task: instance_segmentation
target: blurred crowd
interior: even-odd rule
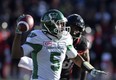
[[[90,51],[91,63],[94,66],[98,69],[101,69],[110,73],[107,75],[99,76],[93,79],[92,77],[88,75],[88,80],[116,80],[116,35],[116,0],[0,0],[0,45],[0,79],[2,78],[6,78],[9,80],[12,78],[15,80],[20,76],[20,71],[17,65],[19,61],[20,60],[13,60],[11,57],[12,52],[11,51],[12,44],[15,32],[16,22],[17,19],[20,15],[25,14],[29,14],[33,16],[35,22],[34,26],[39,27],[40,23],[40,19],[43,14],[49,9],[55,8],[56,9],[60,10],[66,17],[71,14],[74,13],[81,15],[85,22],[86,26],[86,30],[85,30],[87,38],[91,43]]]

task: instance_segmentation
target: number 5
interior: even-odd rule
[[[54,57],[57,56],[55,57],[62,55],[60,53],[56,52],[51,52],[50,59],[50,60],[53,64],[52,66],[51,64],[51,69],[54,71],[58,71],[58,70],[60,67],[60,62],[59,64],[60,61]]]

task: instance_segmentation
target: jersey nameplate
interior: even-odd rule
[[[66,43],[64,42],[55,42],[49,41],[45,41],[44,44],[44,46],[48,48],[49,51],[50,49],[50,52],[54,52],[54,51],[58,52],[63,50],[66,46]]]

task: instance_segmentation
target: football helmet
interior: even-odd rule
[[[85,29],[84,21],[80,15],[76,14],[72,14],[67,17],[68,21],[66,25],[70,27],[71,29],[71,34],[73,37],[74,38],[80,37],[82,33]]]
[[[58,35],[59,34],[64,30],[65,30],[66,27],[67,29],[66,24],[67,20],[65,16],[64,18],[64,16],[59,10],[55,9],[52,9],[50,10],[43,15],[41,19],[41,24],[42,22],[43,28],[42,29],[46,30],[50,33],[54,35]]]

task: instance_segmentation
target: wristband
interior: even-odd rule
[[[83,69],[89,72],[93,69],[95,68],[89,63],[90,62],[84,61],[81,66],[82,68]]]

